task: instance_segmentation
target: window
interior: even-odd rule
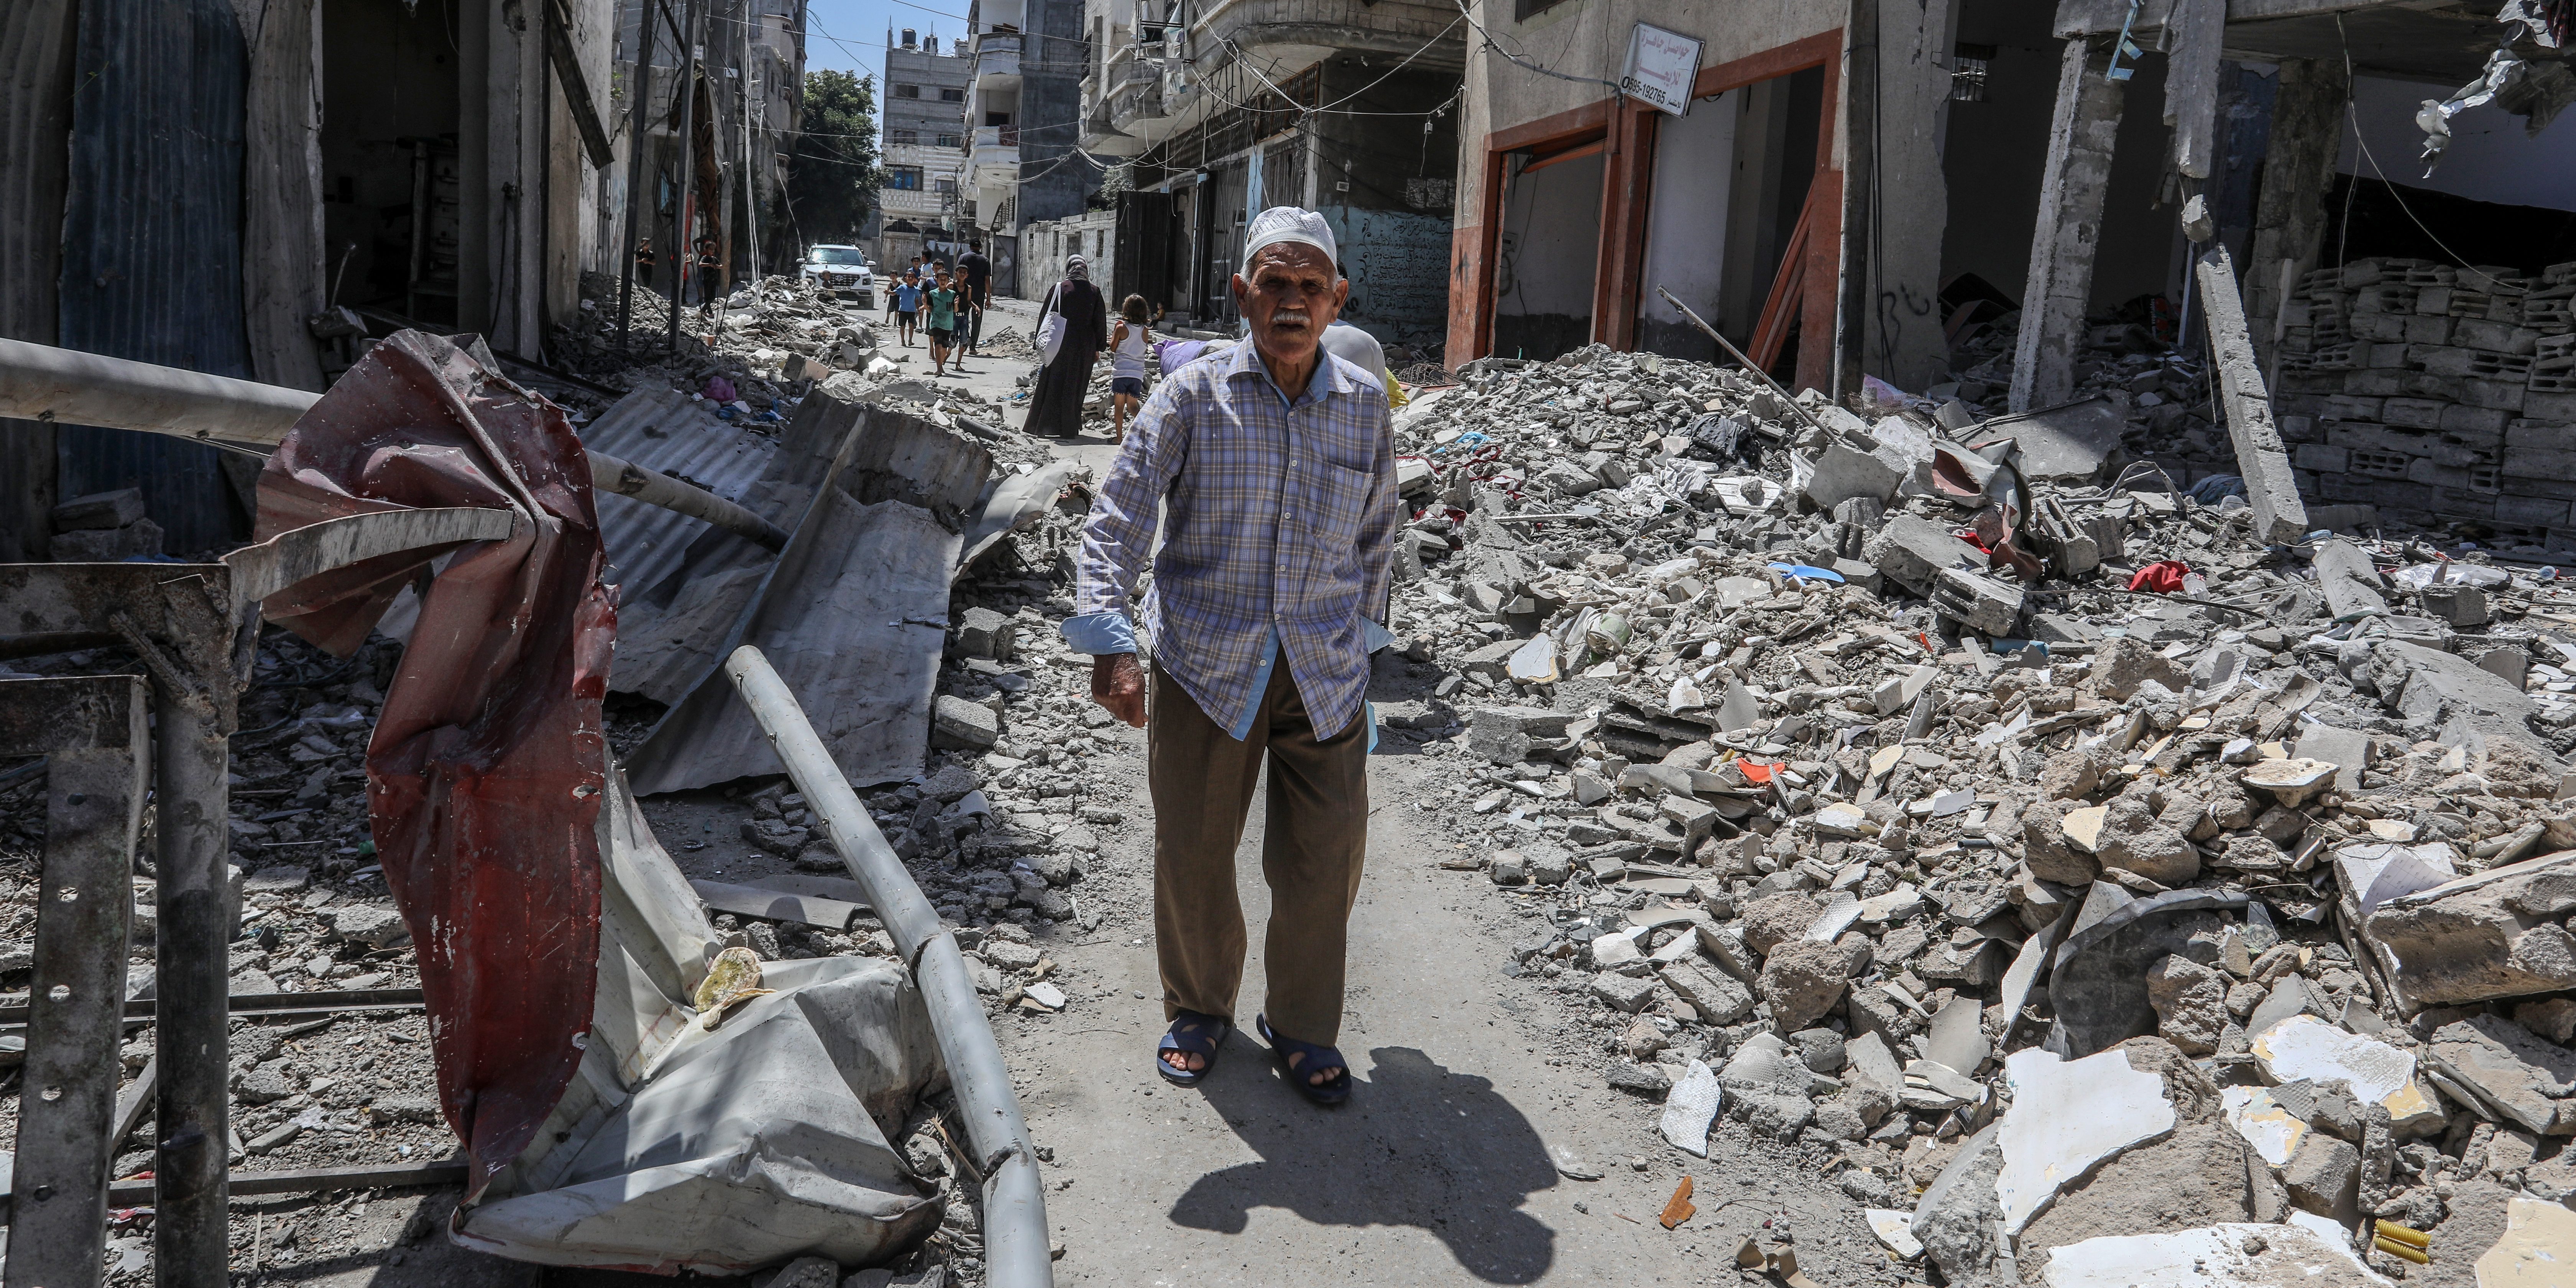
[[[921,189],[923,184],[923,170],[919,167],[887,167],[885,185],[888,189],[917,191]]]
[[[890,142],[899,145],[917,145],[919,141],[919,132],[914,130],[891,130],[890,135]]]
[[[1949,97],[1952,101],[1982,102],[1987,100],[1987,81],[1989,62],[1997,53],[1997,46],[1962,42],[1955,46],[1953,68]]]
[[[917,99],[921,97],[921,87],[916,84],[899,84],[893,86],[893,97],[911,99]]]
[[[956,148],[960,146],[960,137],[953,134],[941,134],[936,136],[936,146],[947,148]]]
[[[934,189],[937,193],[954,195],[957,191],[957,181],[954,177],[944,176],[934,180]]]
[[[940,89],[940,101],[951,103],[963,103],[965,99],[965,92],[963,88],[950,87]]]
[[[1525,21],[1563,2],[1563,0],[1515,0],[1515,21]]]

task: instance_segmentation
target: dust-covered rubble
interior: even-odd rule
[[[2576,977],[2576,802],[2561,802],[2576,696],[2576,617],[2554,573],[2342,507],[2292,545],[2253,540],[2241,480],[2183,491],[2128,421],[2033,423],[1876,390],[1864,410],[1784,396],[1745,373],[1593,347],[1544,364],[1480,360],[1396,416],[1406,508],[1384,678],[1430,680],[1434,697],[1380,707],[1387,738],[1446,767],[1447,798],[1418,801],[1461,838],[1441,867],[1480,867],[1529,925],[1501,971],[1593,1011],[1594,1036],[1566,1050],[1610,1086],[1668,1104],[1639,1127],[1688,1152],[1709,1116],[1813,1150],[1904,1259],[1956,1281],[2045,1276],[2052,1249],[2090,1240],[2303,1220],[2379,1275],[2456,1281],[2386,1250],[2371,1219],[2430,1234],[2436,1267],[2473,1261],[2497,1236],[2482,1215],[2453,1243],[2450,1204],[2472,1184],[2549,1201],[2574,1193]],[[2066,1075],[2111,1059],[2147,1076],[2134,1096],[2120,1078]]]

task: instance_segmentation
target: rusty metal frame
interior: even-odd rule
[[[469,543],[509,538],[526,519],[512,510],[467,508],[360,514],[296,529],[207,565],[145,563],[0,565],[0,627],[15,636],[111,635],[138,656],[150,679],[154,735],[149,739],[157,837],[156,1055],[154,1181],[156,1283],[173,1288],[228,1282],[228,943],[235,929],[224,912],[228,842],[228,744],[256,645],[261,603],[309,577],[370,558],[412,551],[424,560]],[[29,1113],[46,1085],[64,1087],[61,1122],[86,1126],[90,1153],[113,1148],[115,1039],[121,1033],[123,952],[91,955],[96,969],[113,968],[118,980],[104,989],[62,977],[69,1001],[103,1008],[78,1038],[108,1042],[99,1074],[82,1073],[82,1041],[49,1040],[43,916],[54,912],[58,881],[98,887],[91,850],[105,852],[89,813],[104,806],[68,803],[100,790],[73,750],[52,752],[48,794],[74,813],[49,808],[45,913],[40,913],[38,994],[29,1039],[30,1095],[22,1099],[20,1166],[11,1189],[15,1230],[4,1287],[97,1283],[107,1190],[106,1163],[75,1152],[56,1161],[94,1169],[39,1182],[26,1146]],[[142,764],[140,680],[129,676],[87,681],[22,681],[0,686],[0,730],[38,728],[60,715],[52,686],[86,683],[129,687],[127,755]],[[45,1278],[21,1277],[19,1249],[52,1249],[65,1240],[32,1236],[25,1224],[59,1207],[72,1251],[88,1248],[88,1270],[38,1251]],[[81,928],[55,935],[59,941],[125,933],[131,889],[120,865],[106,911],[93,899]],[[62,847],[86,845],[77,875],[51,871],[60,826]],[[59,1075],[46,1084],[32,1081],[40,1048]],[[104,1077],[105,1101],[77,1091]],[[53,1195],[37,1199],[35,1184],[54,1186]],[[134,777],[138,821],[142,776]]]
[[[12,1188],[25,1199],[17,1209],[2,1283],[8,1288],[93,1288],[102,1282],[108,1189],[114,1145],[109,1132],[118,1094],[118,1049],[132,906],[131,865],[150,777],[149,694],[138,676],[0,680],[0,756],[48,756],[45,849],[39,883],[33,979]]]

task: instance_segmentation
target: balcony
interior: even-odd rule
[[[1139,151],[1159,141],[1172,128],[1174,112],[1166,94],[1167,64],[1159,59],[1146,57],[1132,45],[1115,54],[1108,68],[1099,119],[1120,135],[1136,141]]]
[[[987,32],[974,37],[974,84],[980,90],[1015,90],[1020,83],[1023,36],[1015,32]]]
[[[1020,158],[1018,132],[1015,126],[988,126],[975,129],[971,136],[967,159],[967,177],[970,185],[981,187],[997,182],[1015,182]]]

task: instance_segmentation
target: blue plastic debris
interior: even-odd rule
[[[1815,580],[1838,584],[1846,584],[1846,579],[1840,574],[1831,570],[1807,565],[1774,562],[1767,565],[1769,569],[1793,580]]]

